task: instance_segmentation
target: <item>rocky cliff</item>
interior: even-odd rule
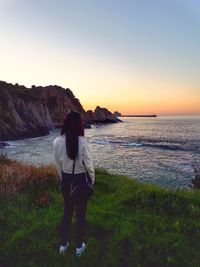
[[[32,86],[32,88],[27,88],[24,86],[9,84],[0,80],[0,140],[14,140],[24,138],[35,137],[48,134],[50,129],[61,126],[64,118],[68,110],[74,110],[80,112],[83,116],[84,121],[86,125],[94,123],[105,123],[118,122],[119,120],[110,112],[106,109],[98,107],[94,111],[85,111],[77,98],[75,97],[70,89],[65,89],[59,86],[54,85],[44,87],[38,86]]]

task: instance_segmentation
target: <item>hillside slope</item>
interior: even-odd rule
[[[58,267],[62,266],[97,267],[187,267],[200,267],[200,191],[190,191],[192,192],[166,190],[154,185],[140,183],[126,177],[110,174],[103,170],[96,170],[96,180],[94,188],[94,195],[88,204],[86,236],[88,245],[80,260],[75,257],[74,232],[76,223],[73,219],[72,236],[72,242],[65,256],[58,255],[59,239],[59,225],[63,211],[63,201],[60,189],[59,180],[54,166],[35,167],[12,161],[2,157],[0,161],[0,238],[1,242],[0,251],[0,266],[9,267]]]

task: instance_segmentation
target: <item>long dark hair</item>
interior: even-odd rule
[[[70,159],[75,160],[78,155],[78,148],[79,136],[84,136],[84,132],[83,121],[80,113],[75,111],[69,111],[67,115],[64,120],[63,126],[61,130],[61,135],[66,135],[66,150],[67,154]]]

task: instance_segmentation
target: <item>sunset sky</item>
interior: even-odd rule
[[[132,113],[139,114],[149,113],[166,114],[200,114],[200,0],[194,0],[75,0],[71,1],[65,0],[0,0],[0,79],[7,82],[23,84],[29,87],[33,85],[45,85],[56,84],[72,90],[75,95],[80,101],[85,109],[94,109],[96,105],[106,107],[112,111],[118,110],[124,114]]]

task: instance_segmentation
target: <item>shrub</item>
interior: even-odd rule
[[[192,179],[192,186],[190,186],[194,189],[199,189],[200,187],[200,167],[194,167],[194,179]]]
[[[4,203],[16,192],[25,193],[29,193],[33,200],[37,203],[42,203],[47,202],[47,194],[48,190],[53,189],[58,189],[59,185],[59,180],[56,171],[55,166],[51,165],[39,167],[36,167],[32,165],[26,165],[22,163],[9,160],[4,156],[0,158],[0,204]]]

